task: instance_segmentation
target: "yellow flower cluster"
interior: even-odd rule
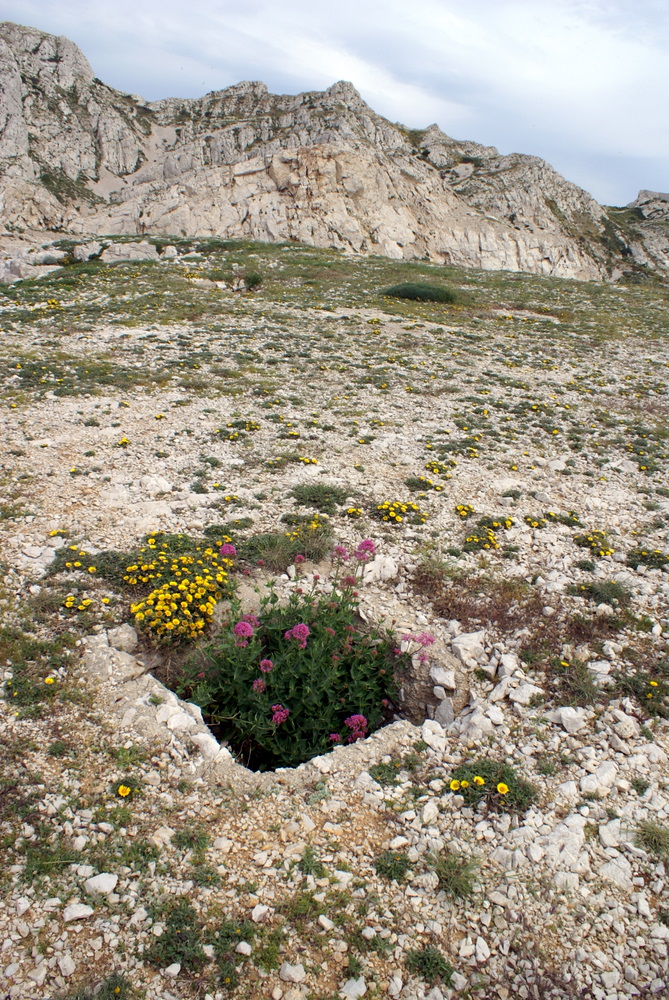
[[[361,507],[348,507],[344,512],[345,515],[352,518],[356,518],[361,517],[363,512]]]
[[[454,460],[449,459],[447,462],[442,462],[435,460],[431,460],[426,463],[425,469],[434,475],[438,475],[445,479],[451,479],[451,474],[449,469],[455,468],[458,463]]]
[[[421,475],[417,477],[423,484],[426,490],[432,489],[438,492],[443,490],[446,488],[440,484],[435,484],[433,480]]]
[[[89,598],[79,600],[75,595],[68,594],[63,603],[63,607],[70,610],[76,606],[76,610],[85,611],[94,602]]]
[[[386,501],[376,506],[377,515],[382,521],[397,525],[408,519],[412,523],[425,523],[427,516],[415,503],[397,501]]]
[[[452,779],[449,784],[449,789],[454,792],[456,792],[469,787],[470,783],[467,779],[462,780]],[[506,795],[509,791],[508,785],[503,782],[499,782],[496,786],[496,791],[501,795]],[[472,778],[472,783],[480,788],[485,786],[485,780],[481,775],[477,775]]]
[[[316,459],[304,457],[298,457],[298,461],[306,465],[315,465],[319,463]]]
[[[132,586],[139,586],[156,581],[163,581],[145,598],[130,606],[138,628],[148,630],[158,637],[195,639],[202,635],[212,619],[215,606],[222,596],[222,588],[226,585],[231,560],[220,557],[213,548],[197,546],[192,554],[175,554],[170,552],[166,543],[160,543],[152,536],[139,554],[145,558],[126,568],[125,582]],[[231,541],[226,535],[221,541]]]
[[[327,519],[327,515],[316,513],[309,522],[300,524],[291,532],[286,532],[286,537],[294,541],[306,541],[316,533],[328,527],[321,518]]]
[[[494,531],[490,528],[483,528],[480,532],[472,534],[466,537],[463,547],[465,551],[490,550],[495,550],[499,548],[499,543]]]
[[[455,508],[456,513],[464,520],[472,516],[476,512],[473,506],[469,504],[458,504]]]
[[[526,515],[524,519],[527,524],[531,527],[537,529],[542,529],[546,527],[547,523],[546,519],[540,517],[536,517],[532,515]]]
[[[452,779],[449,784],[450,790],[456,792],[462,789],[465,789],[469,787],[469,781],[465,779],[462,780]],[[481,776],[477,775],[472,778],[472,783],[478,787],[483,787],[485,784],[485,779]]]
[[[238,420],[227,424],[227,428],[234,428],[248,432],[253,432],[261,429],[261,425],[258,421],[248,420]]]
[[[587,533],[574,536],[574,542],[582,548],[589,548],[595,555],[604,556],[612,555],[613,549],[610,547],[606,533],[601,530],[597,529]]]
[[[495,531],[500,529],[509,530],[515,523],[512,517],[502,515],[498,517],[485,517],[478,521],[478,525],[481,527],[489,528]]]

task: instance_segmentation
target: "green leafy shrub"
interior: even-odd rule
[[[255,270],[247,270],[244,274],[244,281],[248,289],[252,290],[260,286],[263,281],[263,277],[261,273]]]
[[[669,857],[669,827],[663,825],[651,820],[644,820],[639,825],[637,829],[636,840],[638,845],[650,853],[660,858]]]
[[[618,604],[624,607],[630,603],[631,593],[621,584],[615,581],[593,581],[588,583],[571,585],[567,588],[567,593],[577,596],[584,596],[597,603]]]
[[[597,529],[584,533],[578,534],[573,537],[574,542],[580,547],[589,549],[595,556],[607,556],[613,554],[613,549],[610,545],[607,536],[605,532],[599,529]]]
[[[191,904],[182,897],[175,901],[169,902],[162,906],[154,906],[154,919],[159,920],[164,929],[162,935],[154,940],[149,948],[143,955],[150,964],[163,968],[177,962],[186,970],[196,970],[202,967],[207,961],[202,945],[202,929],[197,913]]]
[[[499,542],[495,533],[491,528],[483,528],[466,536],[463,545],[463,551],[468,552],[487,550],[497,550],[499,547]]]
[[[424,524],[428,515],[416,504],[409,501],[405,502],[403,501],[395,500],[393,501],[386,501],[377,505],[373,512],[373,516],[386,523],[398,526],[403,523],[414,524]]]
[[[428,865],[436,874],[439,880],[439,889],[444,891],[453,898],[466,898],[472,895],[475,880],[478,869],[478,863],[474,860],[452,852],[438,853],[429,854],[426,859]]]
[[[420,492],[424,495],[425,491],[432,490],[439,492],[445,489],[444,485],[436,484],[432,480],[427,477],[421,475],[407,477],[404,481],[405,486],[413,492]]]
[[[296,501],[299,506],[309,506],[325,513],[332,514],[336,513],[336,505],[342,505],[348,495],[347,490],[339,486],[316,483],[306,483],[297,485],[291,490],[290,494]]]
[[[457,767],[452,773],[449,785],[450,790],[463,796],[466,806],[477,806],[481,801],[485,801],[489,808],[512,812],[524,812],[537,799],[538,791],[533,785],[519,776],[513,766],[490,758],[480,758],[474,761],[468,761]]]
[[[401,883],[406,879],[407,874],[411,868],[412,864],[405,852],[398,851],[386,850],[375,859],[374,866],[378,874],[383,878]]]
[[[419,301],[429,301],[447,303],[453,303],[457,301],[456,293],[450,289],[426,283],[414,282],[404,282],[387,288],[382,294],[389,297]]]
[[[292,594],[286,606],[279,606],[276,593],[265,598],[258,616],[241,614],[233,605],[230,619],[200,658],[185,669],[179,691],[201,707],[207,719],[240,755],[247,765],[259,770],[285,766],[292,767],[343,742],[354,742],[380,726],[394,697],[393,673],[398,662],[390,637],[361,629],[356,613],[357,601],[352,588],[354,577],[335,594]]]
[[[645,712],[652,716],[669,719],[669,661],[665,660],[656,664],[652,670],[622,671],[614,671],[612,675],[616,694],[621,697],[634,697]]]
[[[644,547],[638,547],[629,552],[627,558],[627,565],[633,567],[640,565],[645,565],[649,568],[662,568],[669,565],[669,556],[658,549],[651,549]]]
[[[239,543],[237,550],[239,556],[247,561],[263,564],[272,570],[283,571],[300,555],[310,560],[319,561],[326,555],[332,544],[332,530],[327,521],[321,520],[319,514],[297,525],[292,532],[271,532],[255,535]]]
[[[439,950],[430,944],[417,949],[412,949],[407,952],[406,965],[410,972],[431,984],[440,979],[447,986],[452,978],[454,969]]]
[[[582,526],[579,516],[575,511],[570,511],[566,513],[558,513],[550,511],[544,513],[544,518],[548,521],[569,526]]]
[[[479,519],[477,522],[478,527],[488,529],[492,529],[493,531],[508,530],[515,525],[515,520],[508,515],[502,514],[497,516],[491,515],[487,515]]]

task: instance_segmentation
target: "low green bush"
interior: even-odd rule
[[[638,825],[636,836],[636,843],[645,850],[659,858],[669,857],[669,828],[652,820],[644,820]]]
[[[425,945],[418,949],[412,949],[407,952],[406,965],[410,972],[424,980],[431,985],[438,980],[442,981],[444,985],[448,986],[455,970],[438,949],[431,945]]]
[[[405,282],[387,288],[382,294],[385,296],[418,301],[430,301],[448,303],[455,303],[457,299],[456,293],[447,288],[426,283],[412,282]]]
[[[625,607],[630,603],[631,595],[630,591],[617,581],[604,581],[596,580],[585,584],[574,584],[568,586],[567,593],[576,596],[583,596],[597,603],[618,604]]]
[[[337,505],[342,505],[348,496],[348,490],[338,486],[318,483],[297,484],[291,491],[289,495],[293,497],[299,506],[313,507],[319,511],[329,514],[335,514]]]
[[[629,552],[627,558],[627,565],[631,567],[635,567],[639,565],[644,565],[650,568],[663,568],[669,564],[669,556],[659,549],[652,549],[644,547],[638,547]]]
[[[489,808],[512,812],[524,812],[535,802],[538,796],[538,790],[530,783],[518,775],[515,767],[491,758],[480,758],[473,761],[467,761],[453,770],[449,785],[450,790],[461,795],[468,806],[476,806],[484,800]]]
[[[381,726],[395,698],[394,671],[402,661],[390,636],[362,628],[356,612],[355,576],[343,578],[341,589],[331,594],[292,594],[285,606],[280,606],[275,592],[265,598],[257,615],[242,616],[238,606],[232,604],[229,618],[218,636],[184,669],[179,692],[201,707],[207,720],[248,766],[258,770],[295,766],[343,742],[354,742]]]
[[[240,542],[237,547],[238,556],[243,560],[264,565],[269,569],[283,572],[299,555],[316,562],[322,559],[331,548],[333,538],[331,526],[317,514],[294,526],[294,530],[289,532],[269,532],[252,536]]]
[[[478,862],[459,854],[451,852],[445,852],[440,854],[435,853],[429,854],[426,859],[428,865],[435,873],[439,880],[439,889],[444,891],[453,898],[466,898],[472,895],[477,872],[479,867]]]
[[[399,851],[386,850],[375,859],[374,866],[377,872],[382,878],[400,883],[404,882],[408,873],[412,867],[412,864],[405,852]]]

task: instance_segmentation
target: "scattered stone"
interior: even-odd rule
[[[87,918],[93,915],[94,909],[90,906],[79,903],[72,903],[65,907],[63,914],[63,919],[66,923]]]
[[[367,986],[363,977],[359,977],[358,979],[350,979],[345,982],[340,991],[342,995],[350,1000],[354,1000],[365,995],[367,991]]]
[[[279,977],[282,981],[292,983],[302,983],[306,978],[306,973],[303,964],[299,963],[292,965],[286,962],[281,965],[279,972]]]
[[[107,895],[115,890],[118,880],[118,876],[110,873],[102,873],[86,880],[85,883],[86,890],[91,893],[95,893],[103,895]]]

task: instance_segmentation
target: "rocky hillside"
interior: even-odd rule
[[[92,234],[215,235],[273,241],[298,240],[312,245],[383,254],[398,259],[427,258],[442,264],[526,272],[584,279],[617,278],[626,273],[669,270],[669,241],[661,223],[637,210],[609,211],[538,158],[516,154],[501,156],[496,149],[450,138],[435,125],[415,131],[390,123],[370,109],[350,83],[340,82],[324,91],[282,96],[270,94],[264,84],[246,82],[191,100],[171,99],[151,103],[109,87],[97,79],[81,51],[69,40],[8,22],[0,24],[0,220],[9,234],[33,229]]]
[[[451,268],[308,247],[200,238],[142,241],[120,237],[92,242],[64,239],[15,265],[40,278],[0,284],[0,409],[4,429],[0,452],[0,996],[12,1000],[657,1000],[669,994],[669,362],[666,286],[579,283],[534,276]],[[179,700],[178,664],[202,644],[173,642],[146,626],[133,573],[158,544],[199,568],[227,536],[236,548],[229,574],[246,619],[264,625],[268,583],[284,606],[300,597],[328,600],[330,633],[339,627],[340,558],[359,583],[354,633],[383,621],[409,657],[398,673],[397,712],[369,738],[343,743],[282,770],[251,771],[243,748],[221,737],[202,699]],[[448,278],[456,302],[414,302],[380,293],[391,284]],[[214,648],[233,623],[221,601],[207,626]],[[278,658],[263,696],[269,707],[289,671]],[[296,688],[282,703],[302,733],[306,718]],[[366,541],[377,553],[363,564],[354,555]],[[295,620],[318,629],[307,607]]]

